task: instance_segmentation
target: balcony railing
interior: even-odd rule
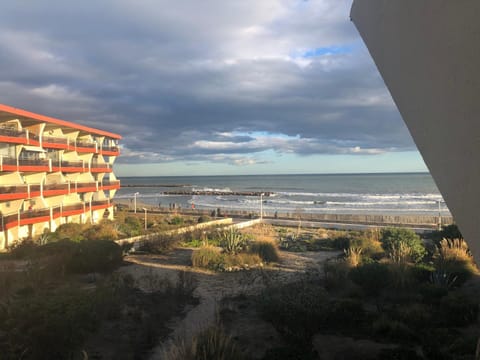
[[[88,148],[92,148],[94,149],[98,147],[97,143],[93,142],[80,141],[76,141],[76,145],[77,147]]]
[[[74,167],[79,168],[77,167],[83,168],[84,166],[84,162],[80,161],[70,161],[62,160],[61,163],[61,167],[69,168],[70,167]]]
[[[26,138],[26,133],[25,131],[7,127],[1,127],[0,125],[0,135],[2,136],[13,137],[22,138]]]
[[[23,193],[27,193],[28,191],[28,185],[24,184],[25,185],[14,185],[0,186],[0,195],[3,194],[10,194]]]
[[[49,136],[44,136],[42,137],[43,143],[63,144],[69,144],[69,142],[68,138],[55,137]]]
[[[0,230],[2,231],[12,227],[35,223],[35,219],[40,219],[39,222],[45,222],[47,217],[50,220],[63,216],[69,216],[72,212],[79,211],[82,213],[89,211],[94,207],[99,208],[106,208],[110,206],[110,200],[108,199],[93,201],[90,203],[80,203],[68,205],[63,205],[49,208],[35,209],[24,211],[19,211],[15,213],[1,216]]]
[[[30,184],[8,185],[0,185],[0,200],[6,200],[28,198],[40,196],[48,196],[74,193],[91,192],[95,192],[104,188],[108,190],[111,188],[120,188],[120,181],[118,180],[108,181],[98,182],[93,181],[89,182],[72,182],[56,184]]]
[[[115,146],[102,146],[101,150],[103,151],[114,152],[115,152],[115,153],[119,151],[119,147]]]

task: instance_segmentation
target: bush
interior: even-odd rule
[[[192,254],[192,265],[195,267],[208,268],[206,269],[217,270],[222,269],[224,264],[224,257],[220,249],[212,246],[207,245],[195,250]]]
[[[404,323],[400,321],[394,320],[385,316],[381,316],[380,318],[373,322],[372,327],[373,332],[377,335],[395,341],[404,341],[409,342],[415,339],[415,335],[413,331]]]
[[[52,235],[52,240],[63,240],[65,239],[77,242],[85,239],[84,232],[87,225],[75,223],[67,223],[59,226],[56,230]]]
[[[278,250],[276,244],[270,241],[256,241],[250,245],[250,251],[255,254],[259,255],[262,260],[266,262],[278,262],[279,256]]]
[[[112,241],[118,239],[118,232],[114,225],[114,223],[110,221],[103,221],[99,224],[93,225],[87,229],[84,233],[84,237],[88,240],[110,240]]]
[[[374,262],[361,265],[352,269],[349,274],[350,279],[356,284],[362,288],[367,296],[377,296],[389,283],[389,270],[387,265]]]
[[[31,293],[27,296],[17,296],[16,300],[4,304],[0,312],[0,347],[2,351],[2,359],[70,359],[81,355],[80,348],[88,333],[97,327],[99,314],[93,294],[71,287],[67,287],[54,292],[42,293]]]
[[[410,260],[414,262],[419,262],[426,254],[426,250],[420,237],[412,230],[403,228],[387,228],[382,231],[381,243],[384,249],[395,262],[406,262]]]
[[[143,226],[139,219],[137,217],[131,216],[127,216],[122,224],[119,225],[119,230],[123,233],[129,237],[137,236],[143,233]]]
[[[441,299],[440,304],[440,313],[437,317],[438,321],[442,324],[449,327],[464,326],[472,324],[476,322],[479,314],[479,305],[478,300],[464,294],[458,293],[451,293]]]
[[[116,242],[100,240],[86,240],[81,242],[74,248],[74,252],[67,265],[67,270],[74,273],[108,272],[113,270],[120,266],[123,260],[122,247],[115,243]]]
[[[325,291],[319,284],[313,282],[301,281],[266,289],[261,295],[258,300],[258,306],[261,316],[272,324],[278,331],[284,335],[286,340],[296,344],[307,346],[311,346],[311,337],[324,326],[329,305]]]
[[[202,223],[211,221],[211,217],[207,215],[202,215],[198,218],[197,222],[200,223]]]
[[[183,218],[179,216],[176,216],[171,219],[170,218],[169,224],[172,225],[182,225],[184,223],[184,219]]]
[[[324,272],[325,285],[327,289],[332,289],[345,287],[346,282],[348,281],[348,277],[349,269],[344,261],[326,261],[323,268]]]
[[[15,242],[9,249],[10,251],[10,256],[15,259],[23,259],[31,257],[38,251],[39,245],[31,241],[26,240],[24,241]]]
[[[179,243],[181,238],[179,235],[151,234],[153,235],[148,235],[144,242],[139,248],[140,251],[142,251],[154,254],[163,254],[167,252],[173,248],[175,244]]]

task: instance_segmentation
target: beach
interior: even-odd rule
[[[422,173],[403,174],[352,174],[330,175],[274,175],[228,176],[150,177],[137,177],[121,178],[122,187],[115,196],[115,201],[133,205],[135,198],[138,204],[143,203],[149,207],[167,209],[190,209],[203,210],[211,212],[220,209],[224,212],[232,213],[259,214],[261,209],[265,215],[286,214],[290,217],[306,214],[311,215],[339,215],[426,216],[451,216],[430,174]]]

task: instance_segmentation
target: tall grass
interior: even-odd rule
[[[435,266],[439,274],[444,277],[456,277],[456,282],[458,286],[471,276],[479,273],[478,269],[469,250],[466,242],[462,239],[442,239],[439,244],[434,258]]]
[[[348,249],[344,249],[344,255],[345,253],[344,261],[348,268],[350,268],[357,267],[361,262],[362,258],[362,254],[363,248],[349,247]]]
[[[190,343],[188,343],[184,340],[180,340],[173,344],[168,351],[164,353],[163,359],[168,360],[240,360],[244,359],[243,355],[231,337],[225,333],[221,326],[217,325],[213,325],[192,338]]]
[[[210,245],[206,245],[193,252],[191,260],[194,267],[198,267],[205,268],[213,270],[218,270],[220,266],[224,263],[224,258],[222,254],[220,249]]]

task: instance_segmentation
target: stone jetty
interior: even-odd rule
[[[262,193],[264,197],[268,197],[274,194],[273,192],[246,191],[220,191],[210,190],[206,191],[202,190],[184,190],[180,191],[166,191],[162,193],[165,195],[196,195],[219,196],[226,196],[230,195],[237,196],[261,196]]]

